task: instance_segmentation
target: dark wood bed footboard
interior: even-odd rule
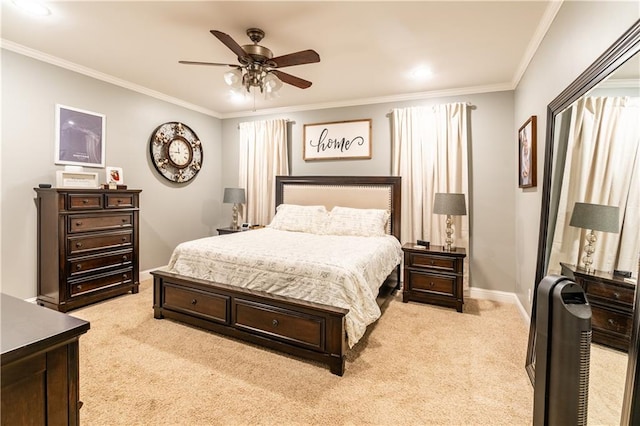
[[[165,271],[154,271],[154,318],[169,318],[303,358],[323,363],[329,366],[331,373],[342,376],[344,372],[345,362],[345,353],[348,347],[346,339],[345,322],[346,309],[313,303],[183,276]]]

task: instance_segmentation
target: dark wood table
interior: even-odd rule
[[[1,312],[1,401],[1,425],[79,425],[79,348],[78,344],[80,335],[88,331],[90,327],[89,322],[4,294],[0,294]]]

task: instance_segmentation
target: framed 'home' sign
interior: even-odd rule
[[[327,160],[370,159],[372,155],[371,150],[371,119],[309,124],[304,124],[303,139],[303,157],[304,161]]]

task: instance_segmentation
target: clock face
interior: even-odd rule
[[[150,151],[151,159],[157,171],[165,178],[173,182],[186,183],[195,177],[201,168],[203,156],[202,145],[196,134],[189,127],[182,123],[176,122],[167,122],[155,129],[151,136],[150,143]]]

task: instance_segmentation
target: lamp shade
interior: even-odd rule
[[[434,214],[455,215],[466,215],[466,206],[464,194],[458,193],[435,193],[433,212]]]
[[[223,203],[228,203],[241,204],[245,203],[245,190],[242,188],[225,188],[224,190]]]
[[[616,206],[601,205],[597,204],[582,203],[576,202],[574,208],[570,222],[570,226],[597,231],[615,233],[619,233],[619,208]]]

